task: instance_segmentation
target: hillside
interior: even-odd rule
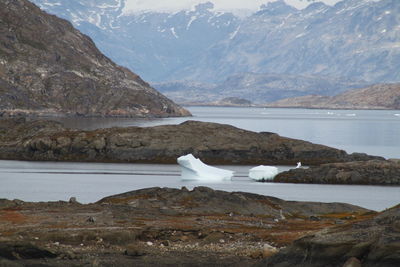
[[[400,109],[400,83],[395,83],[393,84],[380,84],[360,89],[353,90],[331,97],[316,95],[310,95],[302,97],[288,98],[267,105],[271,107],[288,107],[311,108],[345,109]]]
[[[352,88],[362,88],[370,84],[400,82],[400,45],[400,0],[344,0],[331,7],[322,3],[314,3],[302,10],[297,10],[281,1],[265,4],[258,11],[246,17],[240,17],[233,13],[215,10],[212,3],[204,3],[189,10],[183,10],[173,13],[161,12],[126,12],[125,6],[128,0],[95,0],[91,1],[75,0],[58,0],[56,6],[50,0],[31,0],[49,12],[67,19],[85,33],[92,37],[103,52],[117,62],[134,70],[160,90],[169,87],[171,82],[177,84],[182,90],[168,91],[168,96],[181,103],[205,101],[212,102],[228,97],[238,97],[260,102],[275,101],[283,98],[316,94],[331,96]],[[193,84],[205,84],[204,89],[196,90],[194,99],[191,89]],[[228,81],[233,78],[239,81],[232,87]],[[206,90],[216,84],[217,95],[215,90]],[[276,82],[268,77],[275,74]],[[266,81],[258,76],[265,76]]]
[[[300,75],[278,74],[264,73],[266,74],[250,73],[242,73],[230,76],[225,80],[219,83],[202,83],[186,81],[180,81],[157,83],[152,84],[155,88],[177,103],[189,105],[194,104],[207,104],[220,101],[225,98],[234,97],[247,99],[256,104],[261,104],[278,100],[284,98],[313,94],[331,96],[353,88],[360,88],[365,87],[369,83],[349,79],[328,77],[315,75]]]
[[[29,115],[128,116],[180,116],[190,114],[185,110],[181,108],[152,88],[137,75],[125,68],[117,65],[99,51],[91,39],[77,30],[68,22],[53,15],[47,14],[28,1],[24,0],[0,1],[0,111],[3,116],[20,114]]]

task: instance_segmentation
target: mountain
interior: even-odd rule
[[[348,91],[333,97],[314,95],[284,99],[270,104],[269,106],[276,107],[289,107],[312,108],[346,109],[389,109],[400,110],[400,83],[395,83],[393,84],[380,84],[360,89]]]
[[[181,104],[209,104],[230,97],[235,97],[247,99],[256,104],[263,104],[266,102],[272,102],[284,98],[315,94],[330,96],[343,92],[351,88],[358,88],[365,87],[369,83],[361,81],[355,81],[350,79],[338,78],[333,78],[328,76],[306,75],[276,74],[266,73],[267,74],[253,73],[243,73],[230,76],[225,80],[219,83],[203,83],[187,81],[179,81],[159,83],[153,83],[153,86],[168,97]]]
[[[280,0],[262,6],[259,11],[247,17],[239,17],[231,13],[214,11],[212,3],[203,3],[190,10],[184,10],[174,13],[153,12],[127,13],[124,8],[127,0],[59,0],[55,3],[48,0],[32,0],[50,13],[56,14],[71,21],[75,26],[93,38],[103,52],[117,62],[134,70],[161,90],[164,86],[158,87],[159,83],[178,83],[183,90],[191,90],[185,83],[196,84],[222,84],[232,77],[246,75],[280,75],[282,79],[274,97],[264,98],[271,95],[268,83],[263,86],[256,78],[254,84],[248,83],[244,98],[251,100],[247,95],[251,95],[262,102],[293,96],[299,96],[313,93],[333,95],[352,88],[359,88],[368,84],[400,82],[400,0],[344,0],[331,7],[322,3],[313,3],[303,10],[298,10]],[[303,87],[303,84],[290,82],[284,86],[286,79],[293,80],[293,76],[306,77],[314,77],[320,79],[320,87]],[[203,96],[198,97],[215,101],[224,97],[239,96],[234,93],[216,97],[210,91],[203,91]],[[341,81],[338,86],[324,87],[326,83],[330,84],[334,80]],[[188,97],[183,102],[191,102]]]
[[[231,13],[217,12],[212,11],[213,3],[203,3],[198,5],[192,10],[184,10],[173,14],[152,12],[125,14],[124,9],[126,0],[59,0],[55,3],[49,0],[31,0],[46,11],[71,21],[78,29],[92,37],[103,52],[117,62],[140,74],[145,80],[154,81],[161,81],[170,80],[171,75],[195,61],[205,53],[208,48],[216,43],[229,37],[236,29],[240,19]]]
[[[117,65],[101,53],[90,38],[79,32],[68,22],[55,16],[47,14],[28,1],[24,0],[0,1],[0,110],[3,115],[24,114],[47,115],[119,116],[178,116],[190,114],[185,110],[181,108],[152,88],[137,75],[125,68]]]
[[[175,78],[183,77],[186,79],[220,81],[233,74],[246,72],[265,73],[316,75],[363,80],[371,83],[394,82],[400,81],[400,0],[382,0],[377,2],[368,0],[345,0],[332,7],[319,3],[312,4],[303,10],[297,10],[280,1],[269,3],[261,10],[241,22],[240,27],[232,38],[224,40],[209,48],[206,54],[190,66],[176,72]]]

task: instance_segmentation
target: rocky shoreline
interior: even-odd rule
[[[178,125],[169,125],[150,127],[134,127],[101,129],[90,131],[86,131],[64,128],[62,124],[53,121],[37,120],[28,120],[23,118],[0,119],[0,159],[17,160],[60,161],[105,162],[176,163],[176,159],[180,156],[190,153],[209,164],[252,164],[294,165],[299,161],[307,165],[315,165],[334,162],[363,161],[382,158],[359,153],[348,154],[344,151],[300,140],[282,137],[275,133],[265,132],[258,133],[244,130],[228,125],[194,121],[187,121]]]
[[[198,186],[190,191],[186,189],[151,188],[134,191],[108,197],[91,204],[81,204],[72,197],[69,202],[43,202],[33,203],[16,200],[0,200],[0,266],[7,266],[164,266],[168,265],[181,266],[251,266],[275,254],[287,253],[285,248],[300,238],[306,239],[322,230],[329,233],[336,231],[330,229],[356,227],[358,223],[364,224],[363,231],[367,231],[371,219],[379,223],[380,218],[384,215],[352,205],[339,203],[321,203],[286,201],[277,198],[241,192],[231,193]],[[325,245],[335,251],[341,251],[342,245],[332,241]],[[387,238],[398,236],[398,232],[385,232]],[[398,247],[387,247],[389,252],[398,253]],[[347,260],[346,253],[342,253],[339,264]],[[328,250],[320,256],[330,255]],[[386,246],[386,240],[379,247]],[[399,208],[393,210],[398,213]]]
[[[361,161],[338,163],[333,163],[323,164],[319,166],[312,166],[309,168],[303,168],[293,169],[279,174],[274,178],[274,182],[287,183],[307,183],[330,184],[348,184],[381,185],[400,185],[400,160],[396,160],[379,160]]]

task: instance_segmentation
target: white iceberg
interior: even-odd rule
[[[210,166],[204,163],[199,159],[195,158],[192,154],[187,154],[189,155],[182,156],[177,159],[178,164],[181,166],[181,179],[184,180],[208,181],[218,181],[231,180],[234,173],[233,171],[227,170],[222,169]]]
[[[249,177],[254,180],[259,181],[265,181],[272,180],[278,173],[278,167],[260,165],[260,166],[255,167],[250,169],[249,172]]]

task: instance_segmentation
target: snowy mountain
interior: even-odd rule
[[[31,0],[48,12],[70,20],[76,27],[93,38],[99,48],[112,59],[138,73],[145,79],[156,83],[184,80],[180,85],[184,93],[186,81],[210,84],[222,84],[231,76],[249,73],[270,75],[271,73],[280,77],[280,84],[285,84],[285,75],[289,75],[291,81],[302,80],[291,78],[309,76],[322,81],[312,84],[326,84],[333,80],[343,80],[328,89],[311,87],[292,90],[296,86],[301,87],[304,83],[286,83],[288,86],[279,87],[284,96],[292,95],[289,91],[305,95],[308,89],[323,92],[327,95],[334,95],[334,91],[363,86],[367,83],[395,82],[400,80],[400,0],[345,0],[333,6],[329,6],[322,3],[313,3],[303,10],[299,10],[280,1],[263,5],[258,12],[243,18],[228,12],[216,12],[212,3],[199,4],[191,10],[184,10],[173,13],[147,12],[137,13],[124,13],[125,0]],[[240,90],[240,97],[250,99],[259,97],[252,88],[263,88],[262,79],[253,79],[256,83],[247,85],[247,89]],[[160,90],[169,86],[160,86]]]
[[[222,40],[227,39],[238,26],[240,19],[231,13],[217,12],[212,11],[213,3],[198,4],[193,10],[186,10],[171,14],[150,12],[142,13],[124,14],[125,0],[39,0],[32,1],[48,12],[69,20],[79,29],[93,38],[100,49],[111,58],[120,64],[130,68],[141,75],[145,80],[156,81],[170,80],[171,74],[189,65],[206,52],[209,47]]]
[[[262,73],[269,72],[291,74],[322,75],[336,77],[344,77],[363,80],[371,82],[387,82],[400,81],[400,0],[382,0],[378,2],[366,0],[345,0],[332,7],[319,3],[315,3],[300,11],[296,10],[280,1],[267,4],[262,10],[243,21],[234,39],[222,41],[210,48],[200,62],[196,62],[189,68],[178,73],[184,77],[199,80],[208,80],[217,77],[225,77],[233,73],[250,72]]]

